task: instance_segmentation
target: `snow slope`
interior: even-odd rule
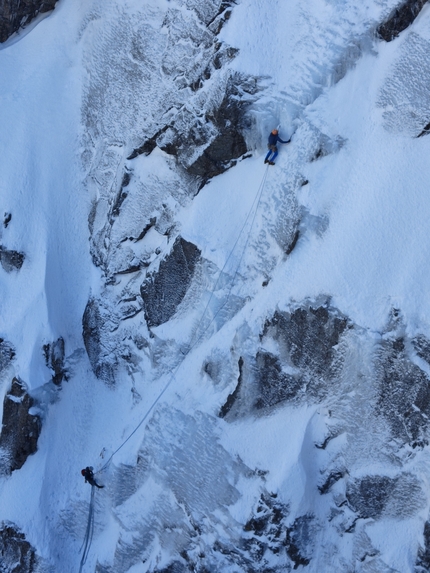
[[[412,25],[390,44],[376,39],[374,30],[398,2],[391,0],[340,1],[334,0],[239,2],[220,33],[220,40],[240,51],[202,87],[201,106],[209,105],[230,72],[256,76],[264,87],[253,104],[245,136],[252,154],[195,193],[195,183],[160,149],[127,161],[130,151],[158,129],[160,118],[188,105],[192,116],[198,106],[171,71],[183,66],[187,75],[203,44],[209,52],[206,36],[180,38],[181,26],[199,29],[193,10],[205,2],[62,0],[53,13],[20,39],[12,38],[0,51],[2,182],[2,209],[13,217],[1,237],[3,246],[26,253],[22,270],[0,274],[2,308],[0,336],[13,343],[17,358],[2,375],[3,396],[13,375],[22,378],[39,400],[44,424],[37,451],[20,470],[0,479],[1,520],[16,523],[42,559],[41,571],[79,571],[91,493],[79,474],[81,467],[93,464],[106,488],[95,493],[95,529],[84,571],[138,573],[161,571],[289,571],[296,565],[303,571],[415,571],[429,509],[428,444],[418,448],[395,432],[378,409],[383,402],[377,380],[382,369],[397,379],[383,358],[376,364],[375,353],[388,352],[407,388],[412,372],[427,384],[430,366],[413,348],[417,336],[430,337],[429,279],[427,226],[430,204],[427,194],[429,139],[417,136],[429,120],[427,87],[430,7],[426,6]],[[287,314],[311,305],[328,307],[350,324],[333,351],[334,374],[310,368],[298,398],[261,410],[253,408],[258,378],[258,356],[280,356],[283,374],[298,374],[280,338],[264,330],[277,311]],[[117,275],[113,287],[106,279],[108,270],[146,257],[151,273],[169,247],[168,228],[201,249],[202,261],[174,318],[148,331],[143,312],[121,324],[115,314],[129,292],[138,298],[144,275]],[[107,356],[123,357],[129,340],[141,340],[131,366],[120,360],[113,388],[95,377],[83,344],[82,318],[90,295],[107,302],[110,343]],[[53,390],[41,347],[61,336],[65,339],[69,380]],[[281,137],[293,140],[280,151],[275,168],[263,165],[267,133],[281,123]],[[125,170],[133,176],[118,220],[109,226],[110,208]],[[136,236],[154,214],[161,221],[138,246],[124,238]],[[237,387],[242,379],[241,398],[228,417],[219,412]],[[387,347],[403,336],[406,352],[393,358]],[[284,253],[298,227],[301,235],[291,254]],[[255,524],[261,512],[268,517],[263,533]],[[310,340],[318,348],[322,331]]]

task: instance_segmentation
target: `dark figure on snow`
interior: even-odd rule
[[[93,469],[92,467],[85,467],[87,468],[81,470],[81,474],[85,477],[85,482],[91,484],[89,485],[94,486],[98,488],[103,488],[104,486],[103,485],[99,485],[95,480],[94,476]]]
[[[284,144],[290,142],[290,140],[284,141],[279,137],[277,129],[273,129],[269,136],[268,141],[268,148],[269,150],[263,163],[268,163],[271,165],[275,165],[274,161],[278,154],[277,143],[279,142]]]

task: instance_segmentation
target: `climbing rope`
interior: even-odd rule
[[[225,303],[220,307],[202,333],[190,347],[187,353],[199,342],[219,313],[224,308],[228,301],[237,275],[245,252],[247,247],[257,212],[260,204],[262,193],[266,180],[269,166],[267,166],[261,182],[250,209],[234,244],[219,274],[216,282],[212,290],[208,301],[195,331],[198,332],[205,316],[207,310],[211,302],[221,277],[234,251],[245,228],[249,218],[254,209],[254,205],[257,203],[256,210],[255,208],[250,228],[248,232],[246,241],[233,276]]]
[[[170,377],[165,385],[146,411],[144,415],[137,425],[127,437],[112,453],[104,465],[94,473],[97,474],[103,472],[109,465],[114,457],[135,434],[146,420],[151,412],[173,382],[178,371],[188,354],[195,348],[221,311],[226,305],[230,296],[251,235],[252,230],[259,207],[268,172],[268,166],[267,166],[250,209],[233,246],[223,266],[213,287],[208,301],[205,307],[198,323],[189,348],[184,352],[183,357],[171,373]],[[225,301],[216,312],[207,326],[198,334],[204,318],[214,295],[214,293],[232,255],[237,245],[252,214],[251,224],[247,233],[247,237],[234,273]],[[92,541],[94,526],[94,486],[92,486],[91,497],[88,520],[85,538],[82,546],[83,550],[79,572],[82,573],[82,569],[87,559]]]
[[[88,556],[92,541],[94,529],[94,500],[95,486],[91,486],[91,496],[90,501],[88,518],[86,531],[83,543],[80,549],[81,552],[83,550],[80,564],[79,573],[82,573],[83,566],[85,565]]]
[[[252,229],[261,200],[262,193],[267,178],[268,166],[267,166],[253,202],[236,240],[219,274],[216,282],[211,291],[210,297],[205,307],[195,332],[194,339],[184,354],[182,359],[172,372],[170,377],[165,385],[147,410],[145,414],[138,424],[127,437],[110,456],[106,462],[96,473],[100,473],[106,469],[116,454],[132,437],[143,424],[155,406],[170,386],[187,355],[193,350],[207,331],[217,316],[226,305],[229,298],[251,235]],[[209,323],[199,335],[197,336],[204,317],[206,313],[222,275],[237,245],[249,219],[253,212],[251,225],[247,234],[247,238],[233,276],[225,302],[216,312]]]

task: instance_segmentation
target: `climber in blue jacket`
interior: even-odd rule
[[[269,165],[275,165],[274,161],[278,154],[277,143],[279,142],[284,144],[290,142],[290,138],[288,141],[284,141],[279,137],[277,129],[273,129],[270,134],[268,140],[268,148],[269,150],[265,158],[264,163],[269,163]]]

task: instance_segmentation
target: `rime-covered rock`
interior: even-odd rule
[[[66,376],[64,361],[65,357],[65,344],[63,338],[59,337],[58,339],[51,343],[44,345],[43,348],[46,364],[53,372],[52,382],[56,385],[60,385]]]
[[[37,451],[37,443],[41,429],[41,420],[39,416],[31,413],[31,409],[34,405],[34,401],[28,393],[26,386],[23,382],[14,377],[11,388],[4,398],[3,406],[2,425],[0,437],[1,465],[1,469],[3,473],[8,474],[21,468],[28,457]]]
[[[220,410],[220,416],[230,418],[254,409],[261,410],[271,408],[283,402],[297,402],[305,400],[322,401],[329,391],[329,385],[338,373],[341,357],[336,350],[342,335],[348,325],[348,319],[326,304],[308,304],[289,312],[276,311],[272,318],[266,321],[261,337],[262,346],[253,357],[249,357],[240,363],[238,384]],[[275,342],[278,348],[279,355],[267,350],[263,347],[266,342]]]
[[[275,570],[285,570],[288,560],[286,553],[287,548],[286,537],[288,530],[286,525],[286,521],[289,515],[289,506],[279,500],[277,494],[265,492],[261,494],[253,514],[245,524],[242,545],[246,555],[250,557],[252,563],[256,571],[265,563],[265,556],[275,557],[277,565]]]
[[[36,16],[40,13],[48,12],[54,9],[57,0],[2,0],[0,7],[0,42],[4,42],[14,33],[26,25]]]
[[[102,301],[91,296],[86,306],[83,317],[83,337],[85,346],[94,374],[100,379],[111,385],[115,383],[115,373],[118,362],[117,356],[115,352],[115,341],[111,339],[111,345],[108,344],[110,327],[111,327],[112,315]]]
[[[11,362],[15,357],[15,350],[13,346],[8,342],[1,338],[0,339],[0,373],[8,367]]]
[[[6,272],[11,272],[14,270],[19,270],[22,266],[25,259],[24,253],[12,250],[5,249],[4,247],[0,246],[0,261],[1,265]]]
[[[314,546],[314,530],[313,532],[315,517],[311,514],[306,514],[295,519],[294,523],[287,529],[286,536],[287,553],[294,564],[294,569],[296,569],[300,566],[306,566],[310,563]]]
[[[427,2],[427,0],[404,0],[390,15],[387,20],[378,27],[377,32],[381,39],[389,42],[396,38],[401,32],[411,25],[420,12],[423,7]]]
[[[26,539],[25,535],[12,523],[2,523],[0,526],[0,573],[36,573],[40,570],[38,566],[39,560],[34,549]]]
[[[379,374],[379,396],[376,408],[377,412],[385,417],[390,425],[393,435],[414,447],[424,447],[429,441],[428,433],[430,410],[430,378],[426,373],[409,359],[405,340],[401,337],[394,337],[383,342],[378,352],[377,365],[377,370]],[[416,342],[418,351],[422,356],[427,356],[428,342],[423,337],[419,337]]]
[[[430,570],[430,522],[426,521],[424,528],[423,534],[424,542],[424,546],[420,547],[417,558],[416,567],[416,573],[424,573]]]
[[[177,308],[183,299],[191,282],[196,265],[201,256],[200,250],[193,244],[179,237],[175,242],[169,255],[161,261],[157,272],[150,274],[141,287],[141,294],[145,308],[145,316],[148,326],[157,326],[169,320],[175,313]]]

